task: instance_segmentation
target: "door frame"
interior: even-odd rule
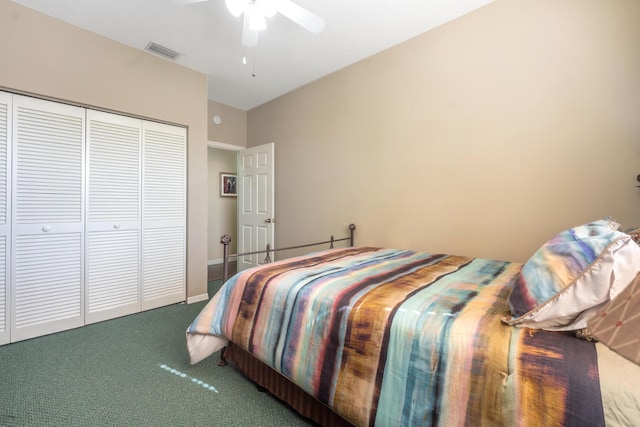
[[[236,152],[236,156],[242,151],[254,147],[249,147],[241,146],[209,140],[207,144],[207,148],[211,148],[224,150]],[[273,177],[272,175],[273,183],[273,191],[275,191],[275,171],[273,171]],[[240,251],[240,242],[236,241],[236,246]],[[274,233],[272,231],[271,240],[275,239]],[[239,235],[238,230],[234,230],[237,237]],[[207,222],[209,219],[209,211],[207,211]],[[272,208],[275,208],[275,200],[273,200],[273,204]],[[212,189],[208,188],[207,190],[209,194]],[[207,245],[207,255],[209,250],[208,242]],[[271,161],[275,161],[274,157]],[[207,242],[209,241],[207,236]],[[207,168],[207,173],[209,172]],[[209,265],[207,263],[207,268]]]
[[[209,140],[207,144],[207,149],[210,148],[236,152],[236,156],[239,151],[246,149],[248,147],[241,146]],[[208,236],[207,239],[207,269],[209,266],[209,259],[208,255],[209,251]],[[214,188],[207,188],[207,192],[209,196],[211,191],[218,191]],[[208,224],[210,213],[208,208],[207,211],[207,224]],[[207,166],[207,176],[209,180],[209,171]],[[236,232],[234,229],[234,236]],[[237,217],[237,211],[236,214]]]

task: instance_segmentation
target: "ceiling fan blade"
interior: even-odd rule
[[[325,25],[325,21],[321,18],[289,0],[278,0],[278,12],[314,34],[319,33],[324,30]]]
[[[258,40],[259,30],[252,30],[250,25],[251,19],[250,14],[245,12],[244,15],[243,24],[242,41],[242,45],[246,47],[252,47],[258,45]]]

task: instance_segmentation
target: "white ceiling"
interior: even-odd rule
[[[185,0],[11,0],[16,3],[138,49],[143,50],[151,40],[181,54],[176,63],[208,75],[208,98],[215,101],[246,111],[342,68],[411,38],[489,3],[494,0],[292,0],[298,4],[326,20],[326,28],[321,34],[311,34],[280,14],[267,19],[267,29],[260,33],[258,45],[252,48],[241,47],[242,17],[233,17],[227,10],[223,0],[210,0],[198,3],[185,4]],[[242,63],[243,54],[248,58],[247,66]]]

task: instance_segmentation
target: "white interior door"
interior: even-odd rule
[[[142,121],[134,118],[87,109],[87,199],[86,224],[85,323],[91,323],[125,315],[140,311],[140,272],[141,228],[140,202],[141,186],[141,143]]]
[[[14,255],[12,268],[11,341],[16,341],[84,325],[83,301],[84,295],[84,161],[85,109],[17,95],[13,97],[13,169],[12,220],[13,228],[12,251]]]
[[[9,299],[9,276],[10,266],[9,261],[10,257],[9,253],[10,243],[9,239],[10,235],[10,212],[9,205],[11,184],[10,186],[9,160],[11,157],[11,138],[12,95],[4,92],[0,92],[0,345],[8,343],[10,340]]]
[[[237,168],[238,180],[238,253],[243,253],[264,250],[268,242],[273,248],[275,229],[274,194],[274,143],[267,144],[239,151]],[[264,263],[264,255],[248,255],[238,257],[237,262],[238,271]]]

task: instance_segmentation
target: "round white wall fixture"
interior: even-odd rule
[[[214,115],[212,119],[214,124],[218,125],[221,124],[222,120],[220,116],[216,115]]]

